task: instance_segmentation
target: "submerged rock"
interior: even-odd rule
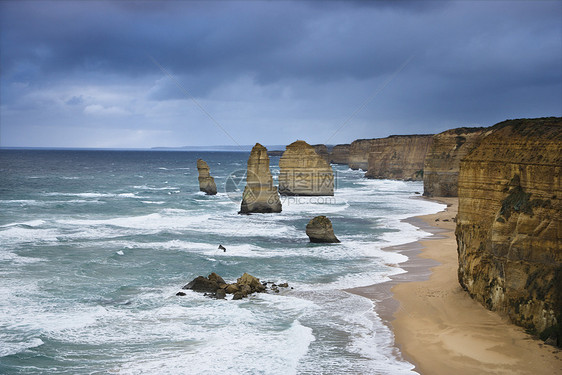
[[[334,196],[334,177],[332,169],[329,163],[315,151],[315,148],[306,142],[301,140],[297,140],[286,147],[285,151],[279,162],[280,171],[279,180],[279,193],[283,195],[316,196]]]
[[[281,212],[282,206],[277,188],[273,184],[271,173],[269,167],[269,159],[266,148],[257,142],[251,152],[248,162],[246,179],[247,183],[243,193],[243,198],[241,204],[240,214],[258,213],[276,213]]]
[[[317,243],[338,243],[340,242],[334,234],[332,224],[330,220],[325,216],[317,216],[308,223],[306,227],[306,233],[310,240],[310,242]]]
[[[209,167],[205,161],[201,159],[197,159],[197,167],[199,175],[198,178],[200,190],[204,192],[208,195],[217,195],[217,190],[214,178],[210,175],[210,171]]]

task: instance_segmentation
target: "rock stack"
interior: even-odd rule
[[[241,205],[240,214],[258,213],[276,213],[281,212],[282,207],[277,187],[273,186],[272,176],[269,167],[269,159],[266,148],[257,142],[251,152],[247,165],[247,169],[246,186],[244,190]]]
[[[210,175],[210,171],[209,167],[205,161],[201,159],[197,159],[197,167],[199,175],[198,178],[200,190],[204,192],[208,195],[217,195],[217,190],[214,178]]]
[[[331,221],[325,216],[317,216],[308,223],[306,227],[306,233],[310,240],[310,242],[317,243],[338,243],[340,242],[335,235],[333,229]]]
[[[323,196],[334,196],[334,177],[332,169],[329,163],[315,151],[314,147],[303,141],[299,140],[287,146],[285,151],[279,162],[280,171],[279,182],[279,194],[284,195]]]

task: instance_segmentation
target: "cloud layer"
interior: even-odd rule
[[[233,144],[217,123],[240,144],[287,144],[298,138],[314,143],[346,143],[358,138],[382,137],[392,134],[433,133],[457,126],[488,126],[507,118],[562,116],[562,3],[550,1],[374,2],[95,2],[43,2],[5,1],[0,3],[0,44],[2,73],[0,77],[0,146],[105,147],[138,147]]]

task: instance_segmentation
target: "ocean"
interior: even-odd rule
[[[0,374],[414,374],[413,365],[405,360],[393,345],[393,333],[379,318],[375,302],[344,290],[384,282],[392,275],[404,272],[399,266],[408,257],[382,248],[415,241],[430,234],[400,220],[413,216],[438,212],[445,206],[417,198],[416,192],[424,191],[421,182],[364,179],[361,172],[334,164],[336,182],[335,197],[282,197],[283,213],[239,215],[240,195],[249,152],[209,152],[66,150],[0,150]],[[246,271],[263,281],[288,282],[290,287],[277,294],[258,294],[242,300],[216,300],[188,290],[186,296],[175,296],[182,287],[198,275],[207,275],[214,271],[232,283]],[[316,215],[328,215],[342,244],[310,244],[305,233],[306,223]],[[196,159],[205,159],[220,191],[216,196],[206,196],[198,190]],[[279,157],[271,157],[271,168],[276,182]],[[218,250],[219,243],[228,251]]]

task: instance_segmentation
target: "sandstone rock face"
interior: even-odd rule
[[[316,153],[328,163],[330,162],[330,154],[329,150],[327,146],[323,144],[315,144],[317,145],[312,145]]]
[[[306,227],[306,233],[310,240],[310,242],[317,243],[338,243],[340,242],[335,235],[333,229],[331,221],[325,216],[318,216],[309,221]]]
[[[372,140],[369,150],[368,159],[368,169],[365,177],[369,178],[384,179],[415,180],[423,180],[423,170],[425,157],[433,139],[433,135],[407,135],[405,136],[392,136],[385,138]]]
[[[340,144],[334,146],[330,154],[330,162],[336,164],[348,164],[349,162],[350,145],[348,144]]]
[[[434,136],[432,144],[426,156],[423,171],[424,191],[423,195],[431,197],[456,197],[458,188],[458,178],[460,162],[468,153],[474,149],[485,135],[488,129],[482,128],[467,128],[463,127],[445,131]]]
[[[280,171],[279,180],[279,193],[282,195],[325,196],[334,196],[334,177],[331,165],[315,152],[314,148],[304,141],[299,140],[287,146],[285,151],[279,162]]]
[[[459,204],[456,233],[459,262],[458,275],[460,284],[474,298],[490,309],[505,313],[513,322],[539,334],[550,336],[552,331],[560,333],[562,321],[562,194],[561,176],[562,164],[562,118],[510,120],[495,125],[477,147],[461,161],[458,184]],[[562,344],[562,337],[557,337],[558,344]]]
[[[371,147],[375,143],[380,139],[360,139],[354,141],[350,144],[348,156],[348,165],[351,169],[356,170],[361,169],[367,172],[368,166],[368,157]]]
[[[248,160],[247,171],[247,183],[243,193],[243,197],[239,213],[243,214],[254,213],[276,213],[281,212],[282,208],[277,188],[273,185],[271,173],[269,167],[269,157],[267,154],[267,149],[257,142],[252,150]]]
[[[199,175],[198,178],[200,190],[204,192],[208,195],[213,195],[217,194],[217,190],[214,178],[210,176],[210,172],[209,167],[206,162],[201,159],[197,159],[197,167]]]

